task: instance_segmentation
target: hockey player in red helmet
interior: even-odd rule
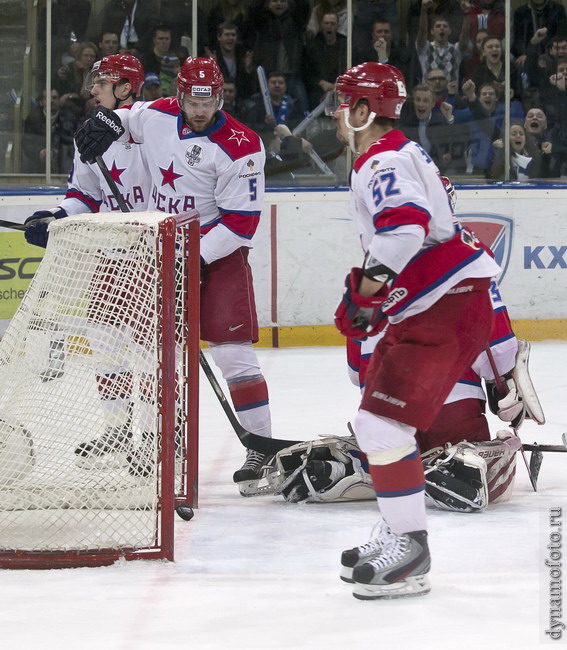
[[[144,82],[144,70],[139,60],[130,54],[117,54],[104,57],[95,62],[85,82],[85,89],[92,93],[94,87],[103,85],[104,80],[111,85],[112,93],[115,98],[115,106],[108,108],[117,108],[123,105],[126,100],[131,98],[133,102],[140,93]],[[125,83],[129,84],[127,96],[124,92]]]
[[[177,75],[177,97],[163,97],[152,102],[138,103],[129,111],[111,111],[81,128],[76,137],[77,146],[84,160],[92,160],[104,150],[107,138],[111,140],[130,138],[144,147],[152,187],[148,209],[177,214],[195,208],[199,213],[201,224],[200,254],[202,271],[200,325],[201,338],[209,343],[212,357],[227,382],[234,407],[244,428],[258,435],[271,437],[271,420],[267,386],[252,344],[258,340],[258,325],[251,272],[248,256],[263,208],[265,152],[259,135],[222,110],[223,77],[215,61],[206,57],[187,58]],[[256,492],[255,486],[272,464],[273,456],[248,449],[244,464],[233,475],[233,481],[238,484],[240,493],[247,496]]]
[[[368,127],[376,117],[384,117],[394,119],[398,119],[407,96],[405,80],[401,72],[393,66],[370,62],[360,64],[348,70],[337,78],[336,89],[340,109],[344,114],[345,125],[349,131],[347,141],[353,152],[357,153],[354,147],[354,135]],[[365,124],[355,126],[351,121],[351,113],[356,107],[360,100],[364,100],[369,108],[367,120]]]
[[[343,552],[341,577],[354,584],[353,595],[362,600],[420,595],[430,591],[428,576],[430,565],[424,495],[425,483],[424,471],[415,437],[417,430],[426,430],[436,417],[453,386],[487,344],[494,319],[489,295],[490,279],[500,271],[497,264],[468,231],[457,232],[451,208],[436,165],[420,145],[407,139],[396,126],[407,93],[403,76],[395,67],[369,61],[350,69],[338,77],[336,85],[340,105],[334,110],[338,137],[348,143],[357,156],[350,179],[351,206],[364,253],[361,267],[352,269],[346,279],[344,294],[335,314],[335,325],[346,337],[361,340],[387,329],[375,348],[368,367],[364,392],[354,426],[358,445],[368,458],[369,470],[382,518],[370,542]]]
[[[103,352],[94,345],[94,356],[100,355],[105,359],[96,375],[96,380],[104,422],[104,431],[98,439],[82,441],[76,449],[77,461],[87,467],[104,461],[118,447],[132,436],[131,417],[133,406],[133,395],[123,387],[132,385],[132,371],[125,365],[118,370],[113,366],[108,366],[108,359],[119,357],[123,353],[107,346]],[[57,208],[38,211],[26,220],[25,238],[29,243],[45,247],[48,240],[48,226],[51,221],[73,215],[89,212],[122,212],[113,193],[98,166],[84,163],[76,150],[65,197]],[[87,80],[87,88],[94,99],[95,113],[118,108],[128,113],[141,90],[144,78],[144,69],[136,57],[126,54],[118,54],[105,57],[94,64]],[[141,145],[136,142],[112,142],[102,155],[104,162],[119,185],[124,199],[132,210],[142,211],[146,209],[151,187]],[[56,339],[50,343],[50,356],[48,366],[42,373],[43,380],[55,379],[65,371],[65,359]]]
[[[212,59],[204,57],[189,58],[183,64],[177,76],[177,101],[183,113],[186,123],[196,132],[202,131],[214,122],[216,113],[223,107],[223,87],[224,81],[223,76],[216,62]]]
[[[27,219],[25,235],[28,242],[43,247],[47,245],[47,228],[50,221],[57,218],[88,212],[121,211],[102,173],[96,166],[88,165],[80,160],[76,151],[70,174],[66,196],[58,208],[39,211]],[[94,99],[95,109],[101,107],[105,109],[130,108],[140,93],[144,79],[144,70],[139,60],[128,54],[117,54],[104,57],[94,64],[86,79],[85,86]],[[114,143],[104,156],[109,168],[114,167],[123,170],[119,177],[122,192],[131,204],[133,209],[142,210],[146,208],[149,190],[140,146],[127,143]]]

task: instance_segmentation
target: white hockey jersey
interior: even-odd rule
[[[492,278],[500,272],[498,265],[469,232],[461,228],[452,213],[447,194],[439,176],[439,171],[421,145],[407,139],[400,130],[392,130],[370,146],[368,150],[355,161],[351,178],[351,209],[360,234],[363,250],[397,274],[391,283],[389,296],[382,309],[388,315],[390,322],[395,323],[426,310],[456,285],[468,278]]]
[[[131,139],[125,142],[114,142],[102,157],[130,211],[145,211],[147,207],[151,185],[142,147]],[[69,175],[65,198],[60,205],[70,216],[87,212],[101,212],[122,211],[97,164],[89,164],[81,162],[79,154],[75,151],[73,166]],[[120,110],[128,111],[131,106]]]
[[[226,113],[219,111],[216,122],[204,131],[195,133],[185,123],[175,97],[166,97],[147,104],[136,104],[131,111],[117,111],[126,130],[126,136],[143,143],[152,184],[148,208],[170,214],[183,212],[195,208],[199,211],[203,236],[201,240],[201,254],[207,263],[226,256],[241,246],[252,247],[251,240],[258,225],[263,205],[265,150],[258,135]]]

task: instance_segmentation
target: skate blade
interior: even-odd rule
[[[340,574],[340,579],[345,582],[350,584],[354,584],[355,582],[352,576],[353,574],[353,568],[342,566]]]
[[[271,483],[267,482],[263,479],[257,479],[249,481],[245,481],[237,483],[240,495],[244,497],[264,496],[266,495],[275,494],[274,486]]]
[[[356,583],[353,590],[353,596],[358,599],[363,600],[391,599],[407,597],[420,596],[428,594],[431,588],[427,575],[411,576],[402,581],[387,585],[375,585]]]
[[[126,452],[122,453],[110,453],[105,455],[77,456],[75,458],[76,465],[80,468],[85,470],[92,471],[111,470],[120,469],[129,465],[127,458]]]

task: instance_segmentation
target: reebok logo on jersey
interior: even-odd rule
[[[391,291],[388,297],[385,301],[382,306],[382,311],[385,312],[396,304],[402,300],[408,295],[408,289],[401,287],[400,288],[396,288]]]
[[[103,113],[104,112],[100,111],[96,113],[96,118],[101,121],[108,125],[114,132],[121,136],[124,131],[121,126]]]

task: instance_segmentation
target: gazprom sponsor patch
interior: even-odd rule
[[[203,86],[193,85],[191,89],[191,95],[195,97],[212,97],[212,86]]]

